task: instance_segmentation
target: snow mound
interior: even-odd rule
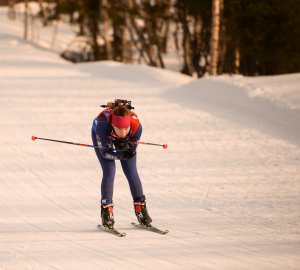
[[[206,111],[220,118],[225,118],[243,127],[247,127],[260,130],[268,134],[291,142],[300,146],[300,108],[300,102],[296,103],[300,98],[300,91],[299,82],[300,74],[293,75],[288,75],[290,88],[281,90],[281,85],[287,76],[281,76],[270,78],[252,79],[241,77],[231,79],[229,76],[224,76],[213,78],[212,77],[196,80],[175,89],[172,89],[165,93],[165,97],[174,101],[184,106]],[[259,81],[261,81],[263,87],[258,89]],[[255,86],[249,87],[250,82]],[[259,89],[264,89],[258,94]],[[281,98],[286,95],[286,98]]]
[[[236,85],[243,88],[246,88],[250,97],[259,97],[270,100],[275,106],[286,109],[295,110],[300,110],[300,72],[295,74],[290,74],[271,76],[250,77],[236,76],[222,76],[218,77],[218,80],[223,81],[227,81],[228,83]]]
[[[164,70],[158,68],[146,66],[120,63],[121,62],[109,61],[100,61],[102,62],[83,63],[76,65],[76,69],[89,74],[97,78],[101,78],[107,80],[116,80],[126,82],[130,82],[140,86],[146,85],[161,86],[169,87],[172,86],[178,86],[190,82],[192,78],[174,71]]]

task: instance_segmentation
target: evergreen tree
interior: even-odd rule
[[[226,28],[226,60],[224,64],[224,72],[232,73],[234,71],[235,55],[236,48],[240,53],[241,64],[240,69],[241,74],[248,75],[270,75],[294,72],[300,72],[300,21],[299,17],[300,5],[299,1],[288,0],[283,2],[278,0],[261,1],[257,0],[250,1],[236,0],[225,0],[225,6],[224,21]]]
[[[197,74],[199,77],[208,72],[210,65],[210,58],[212,27],[212,0],[105,0],[56,0],[57,5],[55,16],[47,19],[58,19],[61,13],[70,15],[70,23],[79,25],[79,35],[87,36],[92,57],[87,60],[95,60],[112,59],[116,61],[131,62],[134,55],[139,57],[138,61],[154,66],[164,67],[165,57],[169,42],[174,42],[174,46],[183,59],[182,72],[189,75]],[[222,0],[224,4],[224,9],[221,15],[220,40],[218,63],[218,73],[240,73],[244,75],[269,75],[296,72],[300,72],[300,0],[270,0],[266,1],[256,0]],[[176,27],[173,39],[169,39],[171,24]],[[103,40],[103,43],[99,44],[99,40]]]

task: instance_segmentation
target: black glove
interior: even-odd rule
[[[120,160],[127,160],[132,158],[136,153],[136,151],[128,150],[124,150],[126,151],[121,151],[119,157]]]
[[[129,147],[127,147],[128,143],[128,140],[124,139],[117,139],[113,141],[113,145],[114,144],[116,149],[119,150],[125,150]]]

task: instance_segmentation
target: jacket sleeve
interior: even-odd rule
[[[110,160],[113,160],[118,159],[119,155],[118,151],[114,148],[112,143],[108,138],[109,135],[111,131],[111,127],[104,115],[94,121],[96,121],[96,124],[95,131],[96,135],[97,145],[101,154],[103,158]]]
[[[134,152],[136,152],[136,149],[138,145],[138,143],[140,140],[142,133],[142,125],[140,124],[138,128],[138,129],[135,134],[130,140],[128,144],[130,150]]]

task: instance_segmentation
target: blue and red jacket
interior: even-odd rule
[[[142,133],[142,126],[139,121],[136,114],[133,113],[131,121],[130,131],[125,138],[119,138],[115,132],[112,126],[111,121],[113,111],[111,109],[107,109],[103,111],[94,119],[92,129],[92,136],[95,136],[97,144],[96,145],[94,141],[94,145],[99,147],[100,152],[103,158],[112,160],[117,159],[123,159],[122,154],[126,151],[129,155],[126,155],[130,157],[130,153],[133,157],[136,153],[136,149]]]

